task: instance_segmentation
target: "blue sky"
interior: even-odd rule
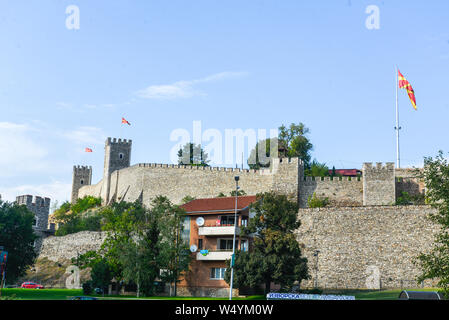
[[[399,91],[401,127],[401,166],[421,166],[424,156],[435,156],[439,150],[449,151],[448,129],[449,107],[449,5],[449,1],[375,1],[338,0],[328,1],[269,0],[228,1],[197,0],[193,1],[100,1],[9,1],[1,0],[0,5],[0,155],[0,193],[7,201],[25,193],[47,196],[60,201],[69,199],[73,164],[93,165],[93,183],[101,180],[104,142],[107,136],[133,139],[132,163],[148,162],[169,163],[171,150],[176,142],[170,141],[170,134],[179,127],[192,132],[193,121],[201,121],[203,130],[215,129],[224,134],[225,129],[272,129],[284,124],[303,122],[310,130],[309,137],[314,145],[313,158],[337,168],[361,168],[362,162],[395,162],[395,64],[411,83],[416,93],[418,111],[413,110],[404,90]],[[76,4],[80,13],[80,30],[71,30],[66,27],[66,7]],[[376,5],[380,11],[380,29],[366,28],[366,7]],[[120,124],[122,115],[132,123],[131,127]],[[240,165],[240,157],[223,166]],[[84,153],[84,147],[92,148],[94,153]]]

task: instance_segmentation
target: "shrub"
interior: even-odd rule
[[[85,295],[89,295],[91,294],[93,290],[92,285],[92,281],[88,281],[82,284],[83,294]]]
[[[310,208],[318,208],[325,207],[329,202],[328,198],[327,197],[323,199],[317,197],[315,192],[313,195],[314,196],[309,196],[307,201],[309,209]]]

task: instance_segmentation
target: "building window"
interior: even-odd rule
[[[37,227],[38,225],[38,218],[36,215],[33,220],[33,225]]]
[[[231,239],[218,239],[218,250],[227,251],[231,251],[233,250],[233,246],[232,244],[233,240]],[[236,242],[237,244],[237,240],[236,238]]]
[[[234,215],[230,216],[221,216],[220,221],[220,225],[223,226],[229,225],[227,226],[233,226],[234,224],[235,218],[234,220]]]
[[[210,279],[219,280],[223,280],[224,278],[224,274],[226,270],[226,268],[211,268]]]
[[[190,217],[185,217],[182,223],[182,229],[181,238],[184,242],[189,243],[190,241]]]
[[[198,239],[198,249],[201,250],[203,249],[203,239]]]
[[[81,186],[82,185],[84,184],[84,180],[82,178],[80,181]]]
[[[240,250],[243,251],[248,251],[248,240],[241,240],[240,246]]]
[[[243,216],[241,220],[241,226],[247,227],[248,221],[248,217],[244,216]]]
[[[124,157],[123,153],[119,153],[119,159],[123,159]]]

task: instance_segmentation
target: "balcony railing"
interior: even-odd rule
[[[203,236],[220,236],[227,235],[229,236],[234,234],[234,226],[221,226],[215,225],[217,226],[207,226],[199,227],[198,235]],[[240,235],[240,229],[238,226],[235,231],[236,235]]]
[[[204,249],[197,252],[196,260],[207,261],[223,261],[231,259],[232,253],[232,249],[213,249],[207,250],[209,249]]]

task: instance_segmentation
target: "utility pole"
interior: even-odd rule
[[[233,280],[234,272],[235,252],[235,249],[236,231],[238,219],[237,220],[238,197],[238,193],[239,185],[238,187],[239,176],[235,176],[236,185],[235,204],[234,226],[233,245],[233,252],[231,258],[231,274],[230,285],[229,300],[232,300]]]

